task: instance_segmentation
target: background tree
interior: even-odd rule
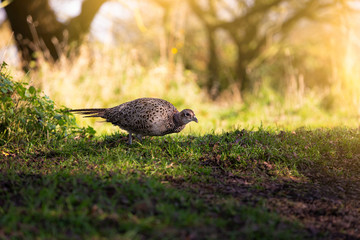
[[[255,81],[253,74],[257,68],[269,59],[269,49],[275,56],[274,46],[279,47],[286,46],[285,42],[295,29],[300,30],[299,26],[309,26],[308,22],[318,23],[330,16],[334,20],[338,18],[336,8],[347,8],[347,0],[305,0],[300,3],[295,0],[235,0],[211,0],[195,1],[148,0],[135,2],[118,1],[132,11],[136,25],[132,20],[114,17],[110,20],[119,33],[112,34],[119,36],[117,43],[124,44],[124,36],[128,36],[130,44],[143,51],[138,55],[149,63],[155,62],[158,58],[163,63],[167,63],[168,70],[182,64],[185,68],[196,72],[199,77],[198,84],[206,89],[213,100],[220,95],[222,91],[235,86],[242,94],[251,89]],[[24,69],[28,70],[31,62],[36,62],[37,57],[36,52],[42,52],[46,61],[56,61],[60,55],[73,47],[79,46],[84,36],[89,30],[91,23],[101,6],[107,0],[83,0],[80,14],[64,23],[57,20],[56,15],[49,4],[49,0],[13,0],[6,8],[9,20],[14,33],[15,40],[22,57]],[[305,25],[303,19],[309,20]],[[329,23],[328,18],[325,22]]]
[[[220,30],[225,31],[235,46],[236,58],[234,62],[232,71],[233,75],[233,80],[241,91],[243,93],[251,88],[251,81],[249,77],[249,65],[263,53],[272,42],[280,41],[284,40],[294,26],[303,19],[315,20],[319,20],[326,17],[327,10],[341,6],[345,7],[346,1],[331,0],[329,1],[318,1],[310,0],[299,2],[295,0],[270,0],[266,1],[260,0],[251,1],[243,0],[237,1],[215,0],[207,0],[204,5],[204,2],[188,0],[188,3],[194,13],[201,22],[206,30],[206,35],[208,46],[207,82],[206,86],[213,99],[220,91],[219,87],[221,62],[216,51],[218,47],[217,40],[215,33]]]
[[[82,2],[81,13],[77,16],[64,23],[57,20],[55,13],[49,4],[49,0],[13,0],[5,8],[9,22],[13,31],[17,47],[21,55],[23,68],[26,72],[31,67],[37,67],[30,62],[36,63],[37,57],[36,52],[42,52],[46,61],[54,61],[58,60],[61,54],[71,46],[78,46],[81,42],[85,34],[89,31],[91,23],[101,6],[107,0],[85,0]]]

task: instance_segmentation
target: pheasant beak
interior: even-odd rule
[[[192,120],[192,121],[196,121],[194,122],[198,123],[198,119],[194,116]]]

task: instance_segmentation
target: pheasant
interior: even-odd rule
[[[141,136],[161,136],[182,131],[189,122],[193,121],[198,123],[198,120],[191,109],[185,109],[180,112],[169,102],[165,100],[156,98],[140,98],[119,105],[111,108],[78,109],[69,110],[73,112],[84,115],[87,117],[100,117],[128,132],[129,136],[129,144],[132,145],[132,134],[134,134],[141,140]]]

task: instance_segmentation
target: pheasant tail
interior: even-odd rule
[[[72,112],[76,112],[74,113],[79,114],[86,115],[83,117],[98,117],[105,118],[105,114],[106,108],[97,108],[95,109],[74,109],[69,111]]]

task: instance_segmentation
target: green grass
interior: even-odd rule
[[[248,177],[253,180],[249,189],[263,189],[263,183],[284,181],[284,179],[296,179],[299,185],[325,178],[330,179],[359,181],[360,131],[356,129],[337,128],[312,130],[300,129],[295,132],[289,132],[259,129],[252,131],[245,130],[199,136],[171,136],[145,139],[130,146],[127,145],[125,135],[118,133],[93,139],[69,139],[65,142],[60,142],[48,150],[34,154],[2,155],[0,162],[1,173],[0,178],[0,232],[4,238],[68,238],[177,239],[191,238],[200,239],[217,239],[221,238],[238,239],[301,239],[308,234],[300,221],[290,222],[287,218],[272,211],[266,206],[267,196],[259,197],[256,201],[242,202],[233,194],[223,192],[221,183],[231,176],[235,178]],[[206,192],[201,189],[213,186],[214,190]]]
[[[213,238],[237,236],[256,236],[261,240],[267,233],[270,238],[286,239],[295,228],[281,231],[277,230],[277,225],[283,221],[277,216],[266,212],[259,208],[239,206],[235,203],[209,205],[200,199],[181,191],[167,187],[155,180],[147,178],[143,178],[135,180],[125,180],[118,175],[101,177],[89,175],[68,175],[64,174],[46,175],[23,174],[19,176],[6,175],[1,178],[3,185],[10,185],[5,197],[6,201],[1,209],[2,213],[0,220],[4,236],[15,237],[20,233],[23,238],[46,237],[69,238],[83,237],[111,237],[137,238],[166,239],[183,238],[190,234],[199,238]],[[251,231],[252,228],[261,228],[257,231]]]

